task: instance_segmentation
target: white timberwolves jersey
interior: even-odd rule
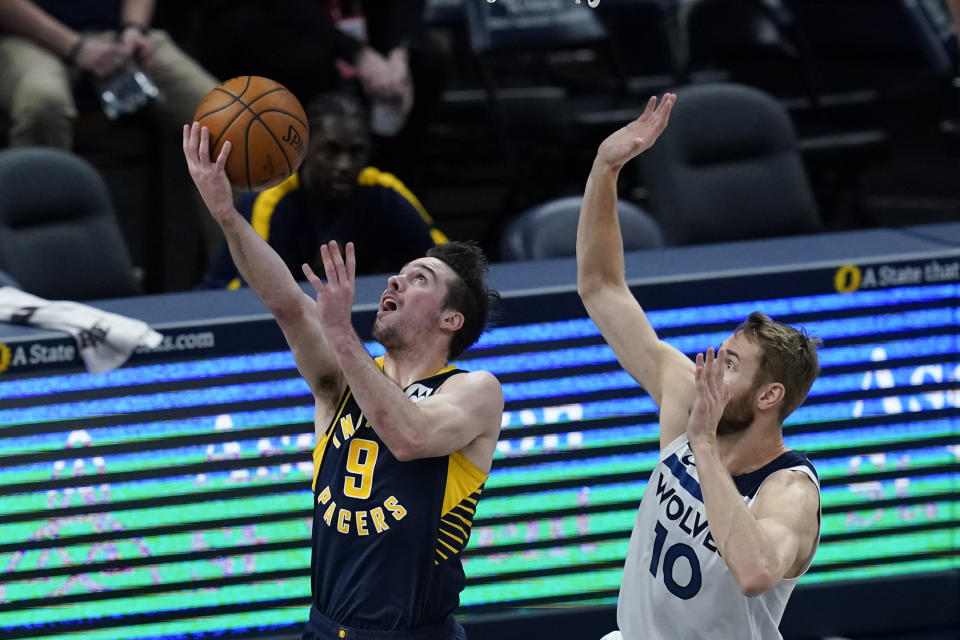
[[[700,638],[765,640],[780,638],[778,624],[797,579],[783,579],[775,587],[756,597],[744,596],[716,547],[708,526],[705,508],[692,452],[685,433],[663,450],[644,493],[630,541],[617,610],[618,625],[624,640],[656,639],[689,640]],[[806,473],[819,488],[817,474],[807,458],[799,452],[789,451],[759,470],[733,478],[747,505],[751,505],[764,480],[777,470],[789,469]]]

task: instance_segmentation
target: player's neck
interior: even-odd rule
[[[782,439],[782,430],[779,424],[766,424],[762,422],[754,422],[751,426],[740,432],[733,434],[718,436],[718,447],[720,456],[727,470],[733,475],[739,475],[753,471],[760,468],[788,450]]]
[[[408,349],[391,349],[385,353],[383,362],[385,374],[402,388],[416,381],[432,375],[447,365],[446,352],[433,349],[412,347]]]

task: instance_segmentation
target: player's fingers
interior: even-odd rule
[[[323,286],[322,282],[312,269],[309,264],[305,263],[300,266],[305,276],[318,294],[319,294]]]
[[[338,282],[336,268],[334,265],[329,244],[324,244],[320,246],[321,259],[323,264],[326,277],[328,283],[331,284]]]
[[[182,146],[184,154],[189,164],[190,161],[190,146],[189,148],[190,132],[191,126],[184,123],[182,133]]]
[[[353,242],[347,242],[345,249],[346,253],[346,264],[347,276],[351,282],[355,279],[356,266],[355,251],[355,247]]]
[[[232,148],[232,144],[229,140],[225,141],[218,156],[216,164],[218,169],[225,169],[226,162],[230,152]]]
[[[637,120],[643,120],[645,116],[653,112],[657,102],[657,98],[655,94],[649,98],[649,99],[639,117]]]
[[[347,275],[344,260],[338,244],[335,240],[331,240],[329,244],[330,252],[333,265],[336,271],[337,277],[339,282],[347,282]]]
[[[210,157],[209,144],[209,130],[205,125],[200,128],[199,156],[203,160],[209,161]]]

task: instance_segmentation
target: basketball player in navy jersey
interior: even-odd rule
[[[617,612],[619,630],[607,635],[612,639],[708,638],[767,639],[780,637],[778,625],[792,589],[811,563],[819,541],[820,506],[818,476],[805,456],[784,446],[781,422],[803,402],[819,372],[817,341],[760,313],[752,313],[720,347],[698,355],[696,363],[658,337],[625,281],[622,241],[616,211],[618,173],[625,163],[653,145],[665,128],[676,96],[667,93],[658,104],[654,96],[638,119],[615,132],[601,143],[586,185],[577,236],[578,290],[587,310],[626,371],[651,395],[660,409],[660,456],[642,499],[628,549]]]
[[[345,259],[334,241],[320,249],[327,282],[321,281],[306,264],[303,269],[316,291],[316,299],[302,293],[285,263],[236,211],[224,168],[229,149],[226,144],[215,163],[209,160],[209,131],[196,124],[184,127],[183,146],[190,173],[213,216],[223,230],[240,274],[274,315],[315,398],[314,511],[312,550],[312,608],[303,640],[397,638],[421,640],[464,638],[465,634],[452,616],[465,581],[459,554],[468,542],[475,507],[488,475],[500,428],[503,400],[501,388],[494,376],[484,371],[465,372],[447,365],[480,337],[491,301],[498,296],[484,284],[485,260],[476,245],[452,242],[435,247],[388,279],[372,333],[387,351],[375,360],[368,355],[351,324],[356,260],[352,243],[345,245]]]

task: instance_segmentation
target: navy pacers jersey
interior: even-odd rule
[[[348,387],[342,397],[337,412],[314,450],[314,514],[312,540],[312,604],[329,619],[350,627],[389,630],[414,629],[440,622],[458,606],[464,575],[459,554],[467,544],[476,504],[487,476],[457,451],[447,456],[400,462],[394,457],[366,419]],[[460,371],[450,366],[405,388],[409,401],[418,402],[434,393],[444,381]]]

